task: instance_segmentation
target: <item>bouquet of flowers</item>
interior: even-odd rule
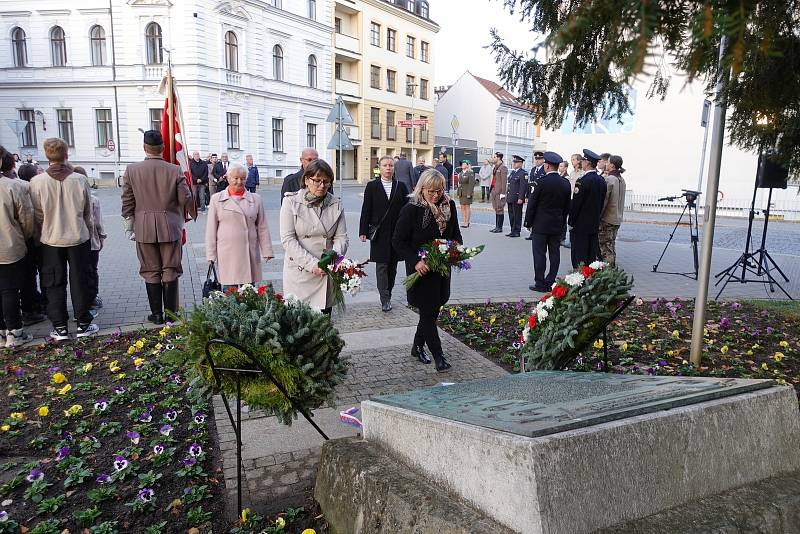
[[[456,241],[441,239],[436,239],[431,242],[423,245],[418,254],[421,260],[425,260],[430,270],[444,276],[449,276],[451,266],[459,270],[466,270],[472,268],[469,260],[482,252],[486,245],[481,245],[474,247],[465,247]],[[419,273],[415,272],[405,278],[404,283],[406,290],[410,289],[420,278]]]
[[[352,296],[356,295],[361,289],[361,281],[366,275],[363,268],[368,262],[357,263],[331,249],[323,252],[318,265],[331,279],[334,293],[334,302],[338,309],[343,311],[345,307],[344,300],[344,294],[346,293]]]

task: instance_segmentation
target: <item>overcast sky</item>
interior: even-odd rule
[[[503,38],[510,47],[518,50],[530,48],[534,41],[533,36],[528,30],[530,24],[519,22],[519,15],[512,15],[503,5],[502,0],[430,0],[431,17],[441,28],[435,40],[435,86],[450,85],[467,70],[478,76],[499,82],[496,65],[489,49],[483,48],[491,42],[489,32],[492,27],[498,28]]]

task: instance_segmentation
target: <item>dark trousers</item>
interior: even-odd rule
[[[54,247],[42,243],[41,284],[46,293],[47,299],[47,314],[54,327],[66,327],[68,322],[67,302],[66,298],[67,278],[67,272],[68,266],[69,285],[74,315],[79,325],[86,325],[92,322],[92,315],[87,311],[90,303],[88,278],[92,267],[90,240],[81,244],[68,247]]]
[[[397,261],[391,261],[387,263],[376,263],[376,275],[377,287],[382,305],[391,301],[392,291],[394,286],[397,272]]]
[[[19,289],[24,277],[25,261],[25,257],[23,259],[11,264],[4,264],[0,265],[0,330],[14,330],[22,328],[22,324],[19,305],[20,301],[20,294]]]
[[[34,245],[33,240],[27,242],[27,253],[23,261],[19,291],[22,311],[26,313],[40,313],[42,308],[43,301],[42,296],[37,287],[37,283],[40,261],[40,247]]]
[[[481,201],[485,201],[489,198],[490,186],[481,186]]]
[[[532,233],[532,249],[534,265],[534,285],[540,287],[545,287],[549,289],[555,281],[560,264],[560,235],[556,234],[550,234]],[[545,277],[545,270],[547,263],[546,253],[549,257],[550,267]]]
[[[100,250],[90,250],[91,266],[92,267],[88,274],[87,284],[89,303],[90,307],[98,295],[99,291],[99,272],[98,272],[99,256]]]
[[[257,186],[253,186],[251,187],[246,187],[247,192],[256,193]]]
[[[426,305],[418,308],[419,314],[419,318],[414,340],[414,345],[420,347],[426,344],[431,352],[436,355],[442,355],[442,349],[437,327],[437,322],[441,307]]]
[[[209,203],[209,195],[208,186],[204,184],[195,184],[195,190],[197,197],[197,205],[198,209],[204,209]]]
[[[561,238],[561,242],[565,242],[567,237],[567,225],[565,224],[562,231]]]
[[[516,202],[508,202],[507,204],[510,222],[511,230],[511,234],[519,234],[521,230],[522,218],[522,212],[523,204],[519,204],[515,201]]]
[[[577,268],[579,264],[588,265],[599,258],[600,251],[598,233],[590,234],[578,233],[573,230],[570,232],[571,250],[571,257],[573,268]]]

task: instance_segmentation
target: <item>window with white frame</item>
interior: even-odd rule
[[[50,32],[50,42],[51,62],[52,66],[65,66],[67,62],[67,56],[65,32],[60,26],[54,26]]]
[[[429,18],[429,5],[427,1],[425,0],[420,0],[419,3],[419,15],[423,18]]]
[[[308,147],[316,149],[317,135],[316,131],[317,131],[317,124],[307,123],[307,132],[306,147]]]
[[[381,27],[379,23],[371,22],[370,31],[370,41],[373,46],[380,46]]]
[[[308,72],[308,83],[309,87],[313,88],[317,88],[317,60],[316,56],[312,54],[308,58],[308,66],[307,64]]]
[[[226,112],[227,138],[227,144],[229,149],[240,149],[239,113]]]
[[[389,28],[387,30],[387,41],[386,46],[387,50],[394,52],[396,51],[396,30]]]
[[[90,38],[91,60],[93,66],[102,66],[106,64],[106,36],[104,28],[98,25],[94,25],[90,31]]]
[[[428,80],[424,79],[420,79],[420,98],[423,100],[428,100],[429,98],[429,84]]]
[[[284,57],[282,47],[279,45],[275,45],[273,48],[273,65],[274,79],[281,81],[284,79],[283,72],[283,63]]]
[[[26,123],[24,128],[22,131],[22,147],[36,147],[37,143],[35,117],[35,111],[32,109],[19,109],[19,118]]]
[[[396,92],[396,71],[390,70],[388,68],[386,72],[387,76],[386,82],[386,87],[387,91],[392,92]]]
[[[381,67],[374,65],[370,65],[370,88],[380,89],[380,75]]]
[[[338,62],[335,62],[335,79],[339,80],[343,79],[342,76],[343,76],[342,71],[342,63]]]
[[[74,147],[74,133],[72,111],[71,109],[57,109],[56,111],[57,117],[59,138],[63,139],[69,147]]]
[[[505,117],[500,117],[499,120],[499,133],[501,134],[505,134]]]
[[[27,56],[26,36],[25,32],[22,28],[16,27],[12,30],[12,52],[15,67],[22,67],[27,66],[28,61]]]
[[[227,70],[237,72],[238,70],[238,39],[236,35],[233,31],[227,31],[225,34],[225,65]]]
[[[150,130],[161,131],[163,111],[163,108],[150,108],[149,112]]]
[[[416,41],[413,36],[407,36],[407,57],[411,58],[415,58],[416,54],[416,44],[415,46]]]
[[[314,20],[316,20],[316,10],[317,8],[316,3],[317,5],[316,0],[308,0],[308,18]]]
[[[97,144],[98,147],[105,147],[109,140],[113,139],[112,118],[111,108],[100,108],[95,110],[96,114]]]
[[[408,143],[412,143],[413,141],[413,127],[414,126],[405,128],[406,134],[406,142]],[[405,118],[408,122],[409,121],[413,120],[413,116],[410,112],[405,114]]]
[[[284,144],[283,135],[284,131],[283,126],[283,119],[272,118],[272,128],[273,150],[275,152],[284,152]]]
[[[407,74],[406,81],[406,96],[414,97],[415,93],[416,86],[415,77]]]
[[[163,63],[163,50],[162,31],[160,26],[157,22],[152,22],[147,25],[145,30],[146,50],[146,61],[148,65],[159,65]]]
[[[334,22],[334,27],[335,33],[340,34],[342,34],[342,19],[339,17],[335,17]]]
[[[422,41],[421,40],[420,58],[422,62],[429,63],[430,59],[429,60],[430,54],[430,46],[428,42]]]

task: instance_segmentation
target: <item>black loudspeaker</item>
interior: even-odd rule
[[[757,178],[757,188],[771,188],[786,189],[788,185],[788,171],[786,168],[772,160],[768,154],[761,154]]]

